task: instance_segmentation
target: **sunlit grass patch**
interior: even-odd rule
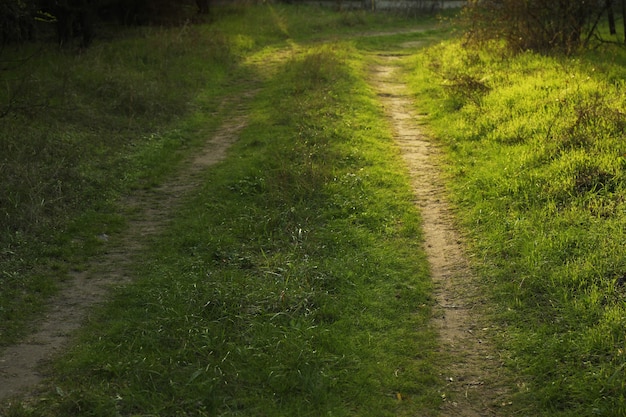
[[[447,146],[451,189],[456,197],[457,211],[473,241],[474,262],[499,309],[497,318],[504,326],[502,348],[511,351],[509,365],[528,380],[513,403],[535,415],[558,416],[591,415],[622,416],[626,407],[624,398],[626,323],[623,319],[624,294],[623,277],[626,270],[624,246],[626,216],[623,137],[626,118],[624,94],[614,75],[623,71],[623,60],[618,53],[601,62],[584,55],[574,58],[548,57],[526,53],[508,57],[496,49],[464,50],[458,42],[445,43],[415,57],[410,80],[430,118],[432,132]],[[460,73],[473,82],[460,83]],[[607,50],[604,59],[616,51]]]

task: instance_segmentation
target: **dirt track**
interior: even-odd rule
[[[441,176],[441,150],[420,130],[420,117],[416,112],[406,86],[400,80],[396,63],[398,56],[380,55],[377,60],[381,63],[371,68],[371,82],[376,90],[394,129],[394,134],[410,173],[414,190],[422,217],[426,251],[435,288],[436,307],[434,325],[440,336],[441,343],[440,352],[448,364],[441,375],[445,380],[447,389],[442,394],[444,405],[441,415],[459,417],[481,417],[498,415],[498,410],[508,404],[506,385],[503,381],[508,381],[497,355],[489,341],[490,328],[480,310],[481,297],[464,251],[462,239],[454,224],[454,216],[446,197],[446,192]]]
[[[413,181],[417,203],[422,215],[426,249],[435,286],[436,310],[434,324],[441,337],[441,355],[447,364],[441,375],[445,383],[443,416],[469,417],[498,415],[507,404],[507,392],[504,382],[509,382],[489,341],[492,330],[485,322],[480,309],[481,298],[464,253],[462,239],[455,227],[453,214],[446,199],[440,171],[441,153],[437,146],[420,131],[420,119],[398,75],[397,57],[381,55],[376,58],[380,62],[370,70],[370,81],[384,106]],[[239,132],[246,124],[247,117],[246,106],[257,92],[251,89],[248,94],[229,99],[223,104],[234,109],[229,119],[207,142],[205,149],[185,166],[174,178],[156,189],[135,194],[121,204],[134,213],[124,234],[110,239],[111,251],[95,261],[83,272],[74,274],[70,285],[51,301],[48,315],[37,325],[38,330],[21,343],[5,349],[0,357],[0,400],[32,390],[46,376],[41,374],[42,366],[69,342],[73,333],[87,318],[91,307],[105,299],[111,286],[123,285],[129,279],[132,262],[146,246],[149,239],[163,230],[186,195],[200,184],[200,175],[208,167],[223,159],[229,146],[236,140]]]

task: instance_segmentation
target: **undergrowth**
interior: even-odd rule
[[[480,49],[463,48],[457,40],[429,48],[410,61],[411,83],[429,117],[432,133],[446,145],[449,161],[449,183],[456,200],[458,214],[472,242],[475,264],[497,308],[496,318],[504,327],[500,346],[510,354],[506,364],[521,375],[520,390],[515,401],[518,412],[535,415],[556,416],[600,415],[617,416],[626,415],[626,316],[625,257],[626,203],[626,144],[623,140],[626,126],[626,99],[623,86],[625,57],[622,49],[609,47],[570,58],[542,56],[528,52],[510,56],[496,43]]]

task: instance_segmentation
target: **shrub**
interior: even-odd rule
[[[464,12],[468,29],[467,34],[472,41],[481,41],[495,39],[504,39],[511,48],[518,51],[531,50],[541,52],[555,50],[570,52],[587,42],[596,31],[598,19],[606,10],[603,3],[580,0],[546,2],[542,0],[470,0]]]

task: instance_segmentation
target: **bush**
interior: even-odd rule
[[[598,19],[606,10],[603,3],[579,0],[552,2],[547,2],[543,0],[470,0],[464,11],[468,32],[469,40],[480,41],[496,39],[504,39],[511,48],[518,51],[531,50],[541,52],[555,50],[570,52],[587,42],[595,32]]]

